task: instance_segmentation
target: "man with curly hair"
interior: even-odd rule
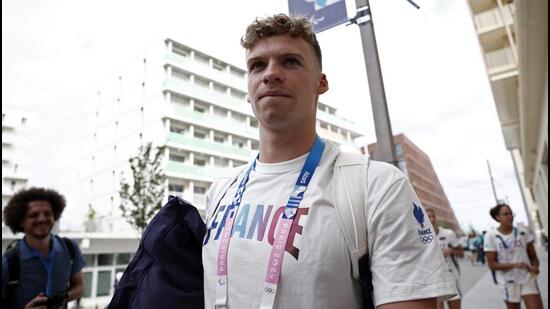
[[[12,248],[7,250],[2,257],[2,308],[66,308],[67,302],[81,297],[83,293],[83,276],[81,270],[85,264],[78,246],[75,241],[52,234],[52,228],[59,219],[66,205],[65,198],[54,190],[35,187],[19,191],[9,200],[3,211],[5,224],[10,228],[13,233],[24,232],[24,237]]]
[[[343,155],[338,146],[318,137],[316,133],[318,98],[329,89],[328,79],[322,70],[321,49],[308,19],[280,15],[255,20],[247,29],[241,43],[246,50],[246,61],[248,72],[248,99],[259,124],[260,147],[259,155],[243,168],[237,169],[228,177],[221,176],[209,189],[206,203],[207,233],[203,242],[205,308],[361,308],[370,304],[362,300],[361,285],[352,275],[353,262],[338,221],[337,181],[343,181],[335,173],[336,162]],[[364,209],[369,255],[372,274],[373,298],[370,302],[382,309],[436,309],[437,298],[444,299],[455,294],[454,282],[448,274],[445,262],[418,200],[409,182],[402,172],[388,164],[372,161],[361,166],[363,181],[353,183],[365,197],[364,203],[352,205]]]

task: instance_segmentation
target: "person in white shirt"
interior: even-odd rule
[[[205,308],[363,308],[361,284],[353,279],[351,258],[334,208],[337,202],[334,163],[340,152],[338,146],[317,137],[316,130],[317,98],[328,90],[328,79],[322,71],[321,51],[309,20],[302,18],[293,18],[280,14],[270,17],[255,19],[240,42],[246,50],[246,62],[248,70],[248,99],[259,124],[260,142],[259,155],[249,163],[232,184],[222,185],[222,179],[215,181],[207,193],[206,208],[207,233],[203,245]],[[423,209],[410,184],[402,172],[389,164],[372,161],[366,171],[364,210],[368,236],[368,252],[372,279],[374,305],[384,309],[435,309],[437,300],[455,296],[454,285]]]
[[[437,216],[434,209],[428,208],[426,212],[435,231],[436,237],[437,238],[444,257],[448,267],[448,270],[455,280],[456,285],[457,295],[447,301],[448,309],[461,309],[461,294],[459,282],[460,270],[457,258],[462,258],[464,255],[463,249],[458,240],[454,231],[440,227],[437,223]],[[444,303],[442,302],[438,304],[438,309],[444,309]]]
[[[536,279],[539,273],[539,261],[533,245],[534,241],[533,235],[528,231],[513,225],[514,215],[510,206],[505,204],[500,204],[490,209],[490,214],[493,219],[500,223],[499,227],[490,231],[485,235],[484,246],[488,262],[488,266],[493,273],[493,278],[496,284],[501,288],[503,297],[508,309],[520,309],[521,298],[528,309],[542,309],[542,302]]]

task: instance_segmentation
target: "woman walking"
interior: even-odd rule
[[[484,248],[488,262],[488,266],[493,273],[493,279],[502,291],[502,294],[508,309],[520,309],[520,303],[522,298],[527,309],[542,309],[542,302],[536,279],[539,273],[539,261],[533,245],[534,241],[533,235],[528,231],[513,225],[514,215],[510,207],[505,204],[499,204],[490,210],[491,217],[499,223],[499,227],[490,231],[485,235]]]

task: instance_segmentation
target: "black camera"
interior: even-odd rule
[[[34,307],[45,306],[49,309],[57,309],[63,306],[68,299],[68,293],[67,291],[63,291],[57,293],[51,297],[50,297],[45,301],[40,303],[36,303]]]

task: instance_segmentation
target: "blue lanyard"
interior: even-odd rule
[[[46,296],[47,297],[51,297],[53,295],[52,290],[52,278],[53,266],[54,258],[56,254],[56,252],[54,249],[53,242],[54,240],[52,236],[52,247],[50,252],[46,258],[43,257],[36,249],[32,248],[31,248],[35,255],[36,256],[38,257],[40,261],[47,273],[46,287],[44,292]]]
[[[289,219],[293,219],[300,202],[318,164],[324,150],[325,144],[317,135],[315,141],[297,180],[292,194],[289,199],[284,213],[282,218]],[[233,200],[229,208],[230,210],[229,218],[233,217],[241,203],[242,197],[244,193],[251,171],[255,170],[257,158],[259,160],[259,153],[258,156],[248,168],[243,177],[236,192]]]
[[[240,205],[251,171],[255,169],[256,162],[259,157],[249,166],[240,183],[230,207],[229,214],[220,243],[217,262],[217,273],[218,279],[216,283],[216,297],[215,308],[227,308],[227,256],[231,234],[233,226],[234,217]],[[291,223],[294,218],[299,205],[314,173],[319,163],[326,144],[317,136],[310,151],[287,203],[282,219],[287,225]],[[277,269],[268,269],[268,276],[272,275],[275,279],[267,280],[273,286],[272,293],[273,298],[275,294],[280,272],[280,267],[282,260],[279,261]],[[273,243],[272,252],[270,259],[270,265],[274,258],[274,254],[279,254],[276,256],[282,258],[282,253],[278,252],[274,252],[276,247],[281,248]],[[288,236],[288,228],[284,237],[285,244]],[[269,303],[271,308],[273,299],[270,299]]]

